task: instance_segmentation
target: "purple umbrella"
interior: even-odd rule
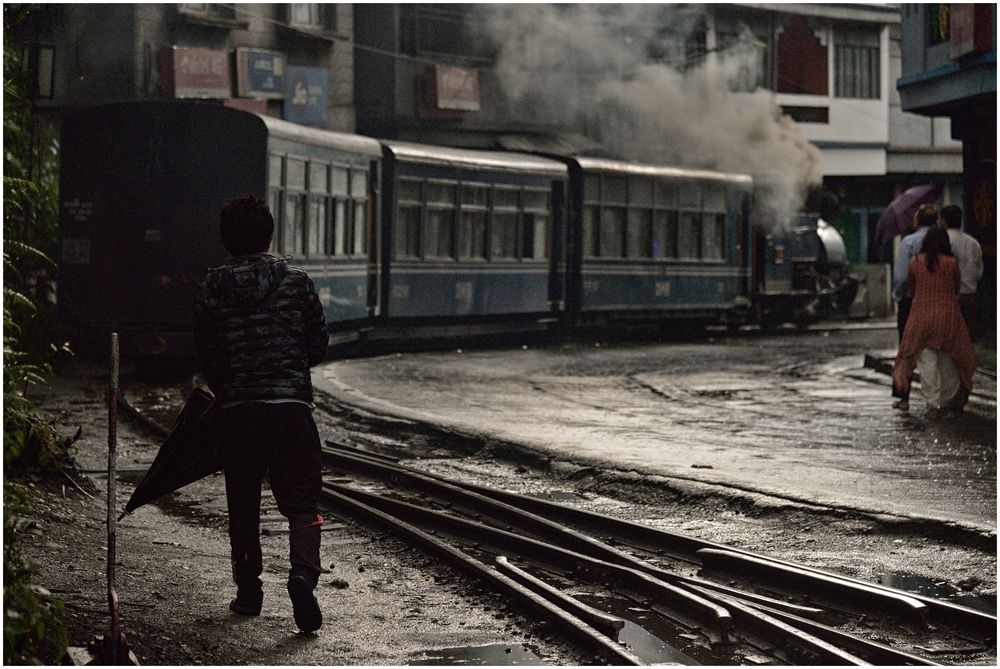
[[[939,184],[929,184],[911,187],[894,199],[886,208],[877,223],[875,237],[876,244],[890,243],[896,235],[905,234],[912,229],[914,216],[918,207],[922,204],[933,202],[937,199],[943,190],[943,186]]]

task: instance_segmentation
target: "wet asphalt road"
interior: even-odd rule
[[[388,355],[370,359],[332,362],[313,370],[316,386],[353,404],[466,432],[521,444],[566,460],[758,492],[801,502],[935,522],[945,522],[988,533],[996,530],[996,429],[995,378],[975,376],[980,394],[960,417],[934,422],[925,421],[923,400],[914,392],[909,415],[892,410],[888,377],[862,366],[866,352],[892,356],[897,338],[893,327],[705,339],[689,343],[641,344],[571,343],[538,348],[515,345],[510,349]],[[983,356],[995,371],[995,343]]]

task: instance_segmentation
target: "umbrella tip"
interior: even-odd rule
[[[119,522],[126,516],[130,514],[131,513],[127,511],[123,511],[120,515],[117,520],[117,522]]]

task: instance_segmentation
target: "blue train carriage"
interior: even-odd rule
[[[841,302],[851,300],[857,288],[856,282],[846,275],[846,249],[840,233],[832,226],[815,214],[801,213],[793,218],[788,224],[770,229],[761,224],[756,231],[755,252],[756,256],[753,301],[756,319],[764,328],[788,322],[804,326],[841,307]]]
[[[181,102],[127,102],[99,106],[68,113],[61,130],[58,315],[80,351],[107,352],[107,333],[114,329],[120,333],[123,352],[128,354],[183,355],[191,352],[190,326],[193,294],[207,267],[220,264],[226,254],[219,244],[218,213],[224,198],[243,192],[266,193],[268,130],[258,116],[220,106]]]
[[[306,270],[315,283],[333,338],[352,334],[378,313],[380,165],[383,148],[377,140],[362,136],[310,128],[269,117],[261,117],[268,130],[267,159],[267,198],[275,219],[275,235],[272,245],[272,253],[291,257],[291,263]]]
[[[750,176],[661,166],[635,164],[602,159],[577,157],[570,161],[572,190],[571,198],[569,294],[574,297],[568,310],[577,324],[605,324],[616,321],[709,323],[730,319],[734,311],[747,306],[750,286],[749,223],[748,217],[753,184]]]
[[[562,239],[567,171],[565,164],[540,157],[511,153],[428,146],[384,141],[384,224],[382,291],[382,314],[386,321],[422,325],[479,323],[502,320],[517,325],[552,321],[562,309],[564,262]]]

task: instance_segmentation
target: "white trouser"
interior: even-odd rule
[[[925,348],[920,351],[917,357],[917,369],[919,373],[921,393],[929,407],[940,408],[953,398],[958,392],[960,385],[960,379],[954,363],[946,351]]]

